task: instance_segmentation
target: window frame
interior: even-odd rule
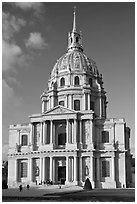
[[[74,84],[75,86],[79,86],[80,85],[80,81],[79,76],[75,76],[74,79]],[[77,82],[78,82],[78,83],[77,84]]]
[[[26,161],[25,161],[21,162],[20,166],[21,165],[20,169],[21,171],[21,175],[20,173],[22,179],[23,178],[27,178],[28,176],[28,162]],[[24,173],[24,169],[25,167],[25,171]],[[25,165],[25,166],[24,167],[24,165]]]
[[[104,143],[109,143],[110,139],[109,137],[110,135],[108,130],[103,130],[101,133],[101,142]]]
[[[63,76],[60,80],[60,87],[64,87],[65,85],[65,78]],[[63,80],[63,81],[62,82],[62,80]]]
[[[101,165],[101,174],[102,178],[110,178],[111,177],[110,166],[110,161],[108,160],[102,160]]]
[[[74,102],[74,106],[74,110],[79,111],[80,111],[80,100],[79,99],[75,99]],[[75,107],[77,107],[76,103],[78,102],[79,104],[79,108],[78,109],[76,108]]]
[[[27,146],[28,144],[28,135],[26,134],[22,134],[21,137],[21,146]],[[24,139],[22,138],[25,137],[27,139]],[[25,142],[23,141],[25,140]]]

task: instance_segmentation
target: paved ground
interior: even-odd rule
[[[71,201],[84,202],[90,202],[88,201],[94,202],[98,202],[96,201],[103,202],[110,202],[114,201],[116,202],[120,201],[127,202],[134,202],[135,200],[135,190],[133,189],[102,189],[84,190],[81,187],[77,186],[72,186],[71,188],[67,186],[62,186],[61,190],[56,186],[49,186],[47,187],[31,187],[29,191],[25,188],[24,187],[21,193],[18,189],[3,189],[2,192],[2,201],[10,202],[23,201],[38,201],[55,202],[66,201],[73,202]]]

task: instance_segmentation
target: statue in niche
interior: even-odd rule
[[[85,176],[88,176],[89,174],[89,169],[87,165],[85,167]]]
[[[35,176],[39,176],[39,167],[37,165],[35,171]]]

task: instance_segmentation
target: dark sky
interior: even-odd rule
[[[68,32],[72,30],[73,11],[73,7],[76,6],[76,12],[77,30],[82,31],[84,52],[96,62],[99,72],[103,75],[104,87],[107,93],[108,105],[108,118],[117,118],[122,117],[126,118],[127,126],[131,127],[131,145],[132,151],[134,154],[135,144],[134,140],[135,136],[134,128],[135,114],[135,52],[134,48],[135,44],[135,20],[134,3],[111,3],[94,3],[90,2],[86,3],[81,2],[79,3],[71,2],[73,3],[28,3],[22,4],[18,3],[3,3],[3,88],[3,152],[4,156],[7,149],[8,139],[8,125],[30,121],[27,117],[33,113],[37,113],[41,111],[41,107],[40,96],[47,86],[47,82],[51,71],[57,59],[65,53],[67,49],[67,38]]]

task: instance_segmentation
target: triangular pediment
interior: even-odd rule
[[[54,108],[49,110],[44,113],[44,115],[49,115],[62,114],[76,114],[77,112],[73,110],[69,109],[59,105],[59,106],[54,107]]]

